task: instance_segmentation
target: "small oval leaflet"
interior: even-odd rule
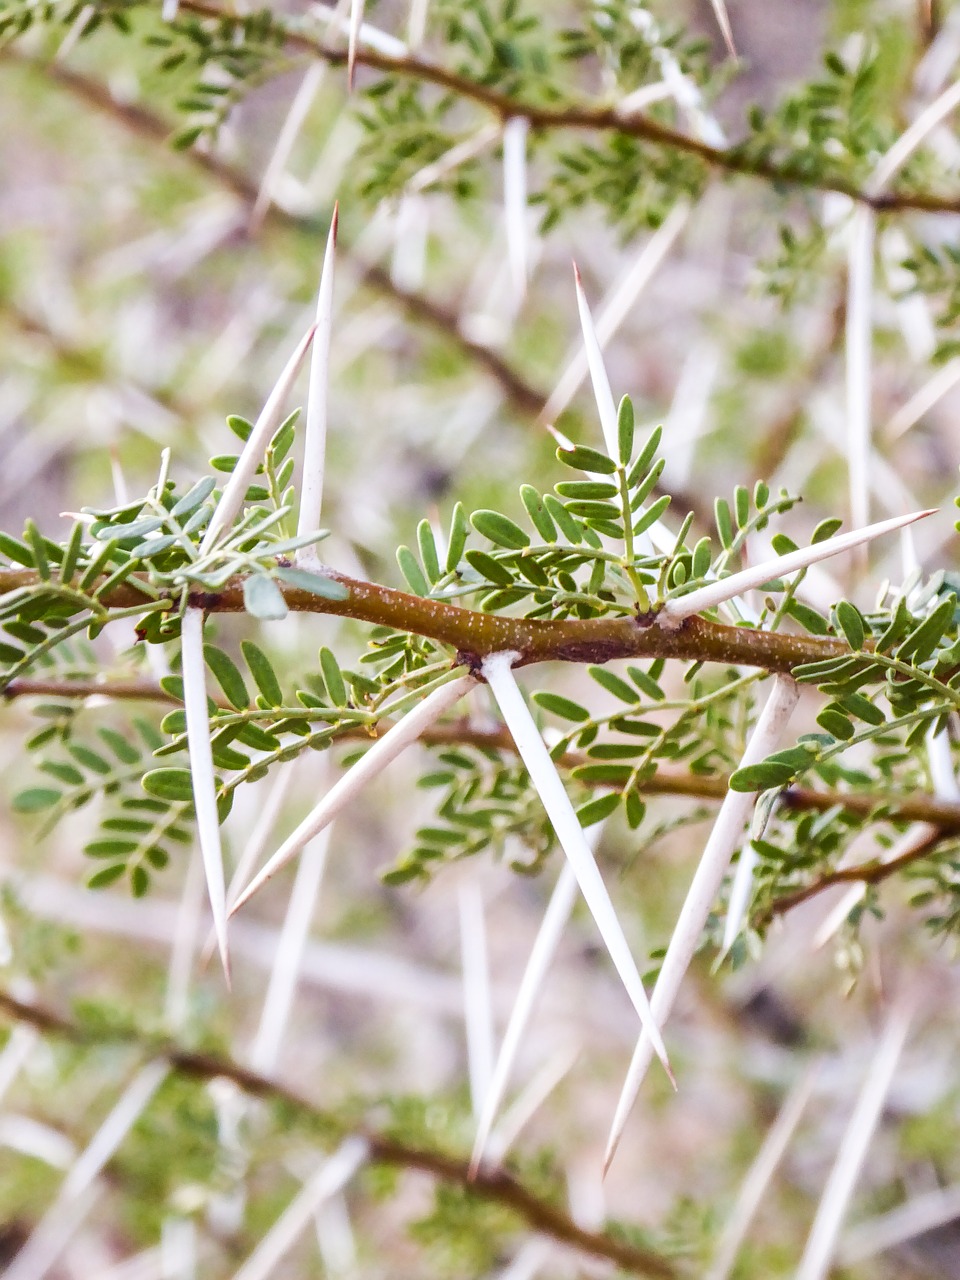
[[[504,515],[495,511],[482,509],[474,512],[471,516],[471,522],[478,533],[487,538],[492,542],[507,549],[521,550],[528,546],[530,541],[529,536],[514,522]]]
[[[21,813],[35,813],[54,806],[61,798],[61,793],[51,788],[29,788],[17,794],[12,803],[13,811]]]
[[[191,514],[208,498],[215,488],[217,483],[214,477],[208,475],[196,483],[173,507],[170,514],[178,519]]]
[[[445,565],[446,572],[450,573],[455,571],[463,553],[469,531],[469,527],[462,502],[457,502],[452,513]]]
[[[730,778],[729,786],[732,791],[741,792],[757,792],[785,786],[793,778],[795,771],[791,766],[773,761],[768,761],[757,765],[747,766],[737,770]]]
[[[322,646],[319,651],[319,659],[324,681],[331,699],[337,706],[346,706],[348,699],[346,687],[336,657],[328,647]]]
[[[89,889],[96,889],[106,887],[122,877],[126,869],[126,865],[123,861],[99,870],[87,879],[86,884]]]
[[[180,803],[193,801],[192,775],[188,769],[167,767],[152,770],[146,773],[142,780],[143,789],[149,794],[162,799]]]
[[[853,737],[855,732],[852,724],[844,714],[833,706],[829,706],[821,711],[817,717],[817,722],[836,739],[846,741]]]
[[[576,814],[582,826],[586,828],[604,820],[617,810],[621,802],[621,797],[616,791],[606,795],[598,797],[582,805],[576,810]]]
[[[860,650],[863,646],[865,635],[864,625],[861,615],[854,605],[842,599],[835,607],[837,622],[852,650]]]
[[[349,589],[342,583],[326,575],[295,568],[280,567],[276,571],[276,577],[290,586],[304,590],[321,597],[333,600],[346,600],[349,596]]]
[[[589,675],[606,690],[622,701],[629,703],[636,703],[640,701],[640,694],[636,689],[614,673],[598,666],[589,666],[588,671]]]
[[[471,550],[466,553],[465,559],[476,571],[489,581],[497,585],[509,587],[514,585],[513,577],[507,568],[501,565],[492,557],[485,553],[478,550]]]
[[[223,651],[207,643],[204,647],[204,656],[207,665],[212,672],[228,700],[235,708],[242,709],[250,706],[250,697],[240,672],[230,657]]]
[[[557,531],[556,526],[545,506],[544,500],[537,490],[531,485],[524,484],[520,488],[520,495],[527,513],[538,532],[544,540],[549,543],[555,542],[557,538]]]
[[[409,547],[402,545],[396,549],[396,558],[398,565],[409,588],[413,593],[419,596],[426,596],[430,594],[430,586],[415,556]]]
[[[617,424],[618,432],[618,448],[619,460],[622,466],[628,466],[633,450],[635,423],[634,409],[630,397],[625,395],[621,400],[618,410]]]
[[[269,706],[281,706],[283,701],[282,690],[273,668],[265,654],[254,642],[244,639],[241,643],[241,649],[245,660],[261,695]]]
[[[590,473],[605,474],[614,474],[616,470],[616,463],[605,454],[585,446],[575,446],[572,450],[557,449],[556,454],[559,461],[572,468]]]
[[[590,712],[585,708],[572,700],[557,694],[545,691],[539,691],[533,694],[532,699],[535,703],[544,709],[564,719],[576,722],[583,722],[590,719]]]
[[[265,620],[281,620],[287,616],[288,609],[281,591],[272,579],[264,575],[256,574],[245,579],[243,585],[244,605],[247,612],[253,616]]]

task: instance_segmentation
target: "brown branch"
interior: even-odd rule
[[[906,867],[929,856],[943,839],[960,831],[960,827],[952,824],[937,826],[919,836],[915,844],[897,857],[887,861],[872,859],[867,862],[847,867],[841,867],[826,873],[804,887],[782,895],[769,904],[754,922],[758,927],[764,927],[776,917],[784,915],[801,904],[836,886],[852,883],[877,884],[895,875]]]
[[[659,626],[655,612],[643,616],[542,620],[484,613],[354,578],[329,568],[325,572],[348,590],[347,598],[335,601],[279,582],[289,609],[299,612],[336,615],[423,636],[455,649],[458,662],[475,669],[486,655],[507,651],[517,653],[515,667],[548,661],[603,663],[622,658],[658,657],[761,668],[771,672],[788,672],[805,663],[852,656],[846,642],[832,637],[790,634],[720,624],[695,615],[672,627]],[[217,592],[191,592],[188,603],[209,613],[244,612],[243,578],[235,577]],[[154,603],[137,584],[136,574],[102,594],[99,601],[108,608],[121,608]],[[16,590],[37,586],[42,581],[32,569],[0,569],[0,597]]]
[[[729,174],[756,178],[770,183],[843,194],[880,212],[918,211],[960,213],[960,195],[939,195],[935,193],[872,193],[843,178],[826,178],[757,156],[751,156],[742,144],[719,149],[641,113],[623,114],[616,106],[585,104],[549,107],[519,100],[413,54],[396,58],[365,47],[356,51],[355,63],[384,73],[413,78],[431,84],[478,104],[505,121],[517,117],[525,118],[533,128],[549,130],[566,129],[617,133],[697,157],[710,167]],[[318,39],[290,30],[284,32],[287,45],[337,66],[345,66],[349,57],[345,50],[328,48]],[[205,0],[181,0],[181,9],[215,21],[229,20],[234,15]]]
[[[511,1211],[532,1229],[581,1252],[612,1262],[631,1273],[663,1280],[675,1280],[680,1273],[670,1260],[650,1248],[630,1243],[611,1232],[585,1230],[559,1208],[530,1190],[504,1168],[483,1168],[471,1179],[467,1161],[405,1142],[371,1128],[350,1129],[366,1142],[372,1162],[422,1171]],[[13,1021],[34,1026],[41,1031],[79,1045],[98,1045],[106,1042],[128,1044],[152,1058],[165,1061],[177,1074],[203,1081],[227,1078],[250,1097],[281,1104],[305,1118],[345,1137],[348,1132],[342,1120],[284,1084],[248,1068],[226,1056],[191,1050],[172,1042],[153,1039],[135,1029],[100,1025],[90,1028],[47,1007],[19,999],[10,992],[0,988],[0,1009]]]
[[[2,690],[2,696],[7,699],[19,697],[82,698],[101,696],[116,700],[158,701],[182,705],[182,701],[166,691],[156,682],[149,678],[129,680],[105,681],[94,679],[41,679],[21,678],[13,681]]]

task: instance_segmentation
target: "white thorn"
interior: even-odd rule
[[[319,286],[305,419],[304,456],[297,536],[317,531],[322,507],[328,416],[329,364],[332,325],[334,268],[338,223],[338,206],[335,204],[328,235]],[[302,563],[316,562],[316,547],[308,546],[297,552],[297,559]]]
[[[273,201],[273,196],[325,75],[326,65],[318,60],[309,66],[289,108],[272,153],[264,169],[257,196],[249,216],[248,224],[251,234],[257,234]]]
[[[814,1062],[794,1083],[780,1109],[742,1183],[732,1210],[726,1213],[723,1228],[713,1263],[704,1280],[727,1280],[746,1232],[763,1202],[772,1179],[810,1098],[822,1067],[822,1062]]]
[[[830,1270],[839,1231],[868,1147],[881,1113],[910,1026],[912,1007],[904,1002],[895,1007],[889,1017],[875,1055],[871,1063],[839,1148],[835,1162],[826,1183],[796,1275],[796,1280],[823,1280]]]
[[[347,1138],[305,1183],[260,1241],[252,1253],[234,1274],[234,1280],[266,1280],[271,1276],[285,1273],[280,1263],[308,1224],[316,1210],[322,1203],[338,1193],[352,1178],[369,1157],[369,1144],[363,1137],[353,1136]]]
[[[351,92],[354,86],[355,68],[356,57],[365,6],[365,0],[350,0],[350,17],[348,37],[348,87]]]
[[[251,481],[262,460],[270,439],[280,422],[283,404],[296,377],[314,334],[313,325],[300,342],[281,373],[263,408],[239,456],[236,466],[227,483],[205,533],[200,549],[201,556],[206,554],[215,544],[222,531],[230,525],[241,506]]]
[[[477,684],[473,676],[466,676],[442,685],[431,693],[370,747],[363,757],[344,774],[280,847],[238,897],[230,910],[231,916],[293,857],[358,795],[360,791],[442,714]]]
[[[654,990],[651,1004],[657,1027],[662,1029],[699,942],[706,921],[757,794],[728,791],[723,800],[671,937]],[[778,744],[785,726],[798,700],[798,687],[789,676],[778,675],[762,712],[745,747],[739,767],[746,767],[762,761]],[[604,1171],[608,1169],[615,1153],[650,1060],[651,1046],[646,1035],[640,1035],[617,1106],[606,1149]]]
[[[726,47],[730,57],[736,59],[738,55],[734,43],[733,35],[725,0],[711,0],[711,4]]]
[[[259,1025],[249,1056],[250,1066],[264,1075],[275,1071],[294,1002],[304,954],[325,868],[331,827],[306,849],[299,865],[274,954],[267,991],[263,1003]]]
[[[940,123],[960,105],[960,80],[956,80],[932,102],[930,102],[880,159],[866,185],[867,193],[873,196],[879,195],[914,152]]]
[[[491,1082],[494,1054],[494,1040],[486,925],[482,892],[477,884],[472,881],[461,884],[458,895],[464,1011],[471,1102],[474,1116],[479,1115]]]
[[[517,654],[503,651],[489,656],[483,661],[482,672],[494,695],[506,724],[564,851],[575,872],[582,894],[595,920],[608,951],[644,1028],[648,1031],[653,1047],[672,1080],[665,1047],[656,1025],[632,954],[589,845],[558,773],[516,682],[512,669]]]
[[[527,161],[526,146],[529,123],[525,117],[513,117],[506,124],[503,131],[503,169],[505,226],[514,304],[517,309],[525,299],[529,270],[529,214],[527,204]]]
[[[602,352],[577,265],[574,263],[577,299],[586,356],[606,447],[610,457],[616,459],[618,454],[617,412],[603,358]]]
[[[686,618],[712,608],[733,597],[773,579],[788,575],[820,561],[870,541],[935,513],[937,509],[927,509],[879,522],[861,529],[836,536],[761,563],[695,590],[685,595],[667,600],[663,605],[658,616],[662,625],[677,625]]]
[[[576,878],[571,862],[565,861],[538,932],[519,987],[479,1117],[470,1164],[470,1178],[474,1177],[483,1159],[492,1126],[537,998],[573,907],[578,890]]]
[[[645,244],[633,263],[606,296],[599,310],[595,327],[596,338],[602,349],[609,343],[673,246],[678,236],[689,220],[691,208],[687,202],[679,202]],[[553,423],[568,406],[580,387],[589,369],[585,345],[575,351],[560,376],[554,389],[539,414],[539,421],[545,424]]]
[[[846,322],[847,449],[849,476],[851,519],[855,525],[864,525],[869,519],[871,440],[871,413],[872,315],[874,262],[875,214],[867,205],[856,209],[850,228]]]
[[[208,714],[203,641],[203,614],[199,609],[187,608],[181,623],[181,648],[186,726],[194,802],[202,860],[216,938],[225,974],[229,983],[229,958],[226,925],[226,895]]]

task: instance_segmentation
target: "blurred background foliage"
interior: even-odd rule
[[[851,515],[846,458],[849,187],[866,188],[880,156],[957,73],[960,11],[937,0],[728,3],[739,60],[727,57],[711,5],[604,4],[367,3],[365,21],[482,88],[557,113],[588,98],[605,105],[683,73],[690,100],[648,94],[648,118],[731,153],[734,169],[780,167],[781,178],[731,175],[696,153],[612,130],[530,129],[523,244],[505,214],[502,121],[464,93],[360,63],[348,91],[344,31],[332,31],[333,66],[271,41],[273,22],[320,40],[348,12],[278,5],[272,19],[248,18],[237,74],[222,51],[212,73],[186,4],[172,46],[156,4],[28,5],[0,0],[0,305],[0,527],[18,532],[27,516],[57,538],[63,513],[145,491],[168,444],[186,476],[232,445],[225,414],[254,415],[311,316],[330,211],[341,202],[324,555],[343,570],[402,587],[394,555],[424,514],[446,525],[454,500],[522,516],[518,484],[561,479],[546,421],[577,441],[599,443],[595,406],[583,385],[558,412],[551,396],[580,341],[570,257],[595,303],[635,284],[606,355],[613,390],[632,394],[640,424],[665,423],[665,489],[706,528],[715,495],[761,478],[805,497],[782,524],[800,542],[824,515]],[[62,1276],[250,1276],[239,1269],[355,1117],[413,1144],[464,1156],[473,1141],[460,958],[463,931],[482,900],[496,1023],[501,1028],[555,874],[523,878],[489,857],[445,868],[425,889],[386,888],[379,879],[432,812],[412,762],[399,762],[335,830],[289,1026],[271,1072],[319,1100],[331,1124],[250,1103],[222,1080],[208,1088],[174,1073],[156,1082],[127,1139],[81,1195],[64,1192],[64,1173],[137,1075],[137,1052],[120,1037],[85,1046],[10,1024],[0,1055],[0,1251],[15,1275]],[[856,1196],[839,1276],[956,1276],[960,1241],[946,1208],[960,1178],[955,970],[950,949],[918,931],[899,894],[869,895],[862,931],[843,930],[821,950],[810,943],[828,908],[813,901],[772,929],[764,956],[714,977],[706,960],[688,981],[670,1029],[679,1094],[653,1074],[616,1165],[600,1185],[601,1146],[636,1028],[585,912],[575,913],[517,1069],[515,1168],[589,1229],[603,1224],[675,1258],[679,1274],[705,1275],[747,1169],[784,1100],[816,1063],[811,1101],[740,1253],[736,1276],[791,1276],[892,993],[907,988],[921,1005]],[[233,991],[203,959],[198,873],[186,850],[148,899],[81,888],[94,817],[80,810],[43,845],[28,818],[0,817],[6,986],[23,998],[81,1011],[94,1025],[131,1024],[250,1062],[291,879],[275,884],[235,925]],[[872,446],[867,504],[874,518],[952,501],[957,463],[956,212],[902,209],[880,216],[873,301]],[[375,1165],[324,1201],[274,1273],[295,1276],[611,1275],[617,1265],[570,1249],[506,1211],[414,1169]],[[653,802],[653,835],[639,852],[625,825],[608,829],[600,855],[638,956],[665,945],[705,835],[707,808],[668,798]],[[261,629],[277,662],[301,669],[321,643],[349,656],[363,650],[359,629],[336,619],[293,619]],[[960,192],[957,133],[949,117],[893,184],[898,195]],[[840,593],[869,608],[880,582],[903,577],[897,546],[835,570],[810,589],[829,604]],[[43,704],[9,702],[0,747],[9,795],[24,784],[21,741],[42,723]],[[937,1203],[942,1223],[863,1262],[887,1209]],[[299,818],[328,779],[321,758],[300,761],[280,805],[282,825]],[[253,837],[272,783],[239,798],[225,835],[233,859]],[[917,527],[915,553],[928,570],[955,568],[947,519]],[[425,186],[422,172],[465,141],[469,155]],[[294,104],[304,108],[290,151],[274,164]],[[588,677],[564,671],[563,692],[585,693]],[[217,633],[234,646],[249,624],[221,623]]]

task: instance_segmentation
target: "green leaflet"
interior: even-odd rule
[[[546,691],[537,691],[532,696],[533,701],[544,709],[564,719],[576,722],[582,722],[590,719],[590,713],[586,708],[566,697]]]
[[[865,629],[862,617],[856,607],[847,601],[840,601],[836,606],[835,611],[838,625],[848,643],[852,649],[859,650],[863,647],[865,636]]]
[[[204,655],[206,663],[213,674],[231,705],[239,710],[250,706],[250,696],[240,672],[233,660],[223,651],[210,644],[204,644]]]
[[[37,813],[52,807],[58,803],[61,798],[62,792],[51,788],[33,787],[19,792],[14,798],[12,804],[14,811],[25,814]]]
[[[281,620],[287,616],[288,608],[282,593],[276,583],[269,577],[259,574],[254,574],[244,579],[243,586],[244,606],[248,613],[261,620]]]
[[[734,538],[733,525],[729,505],[724,498],[718,497],[715,501],[714,508],[716,525],[721,544],[726,550],[730,547]]]
[[[413,552],[406,546],[401,546],[397,548],[396,557],[398,565],[411,591],[415,594],[421,596],[426,596],[430,594],[430,586]]]
[[[326,647],[321,647],[319,651],[319,660],[324,681],[332,702],[338,706],[346,706],[348,701],[347,692],[337,659],[331,650]]]
[[[522,529],[506,516],[491,510],[477,510],[469,517],[476,531],[497,545],[509,549],[520,550],[529,545],[530,538]]]
[[[615,792],[596,798],[580,806],[576,811],[577,816],[582,826],[586,828],[607,818],[619,808],[621,801],[620,795]]]
[[[569,450],[561,448],[557,449],[556,454],[559,461],[574,469],[591,473],[613,475],[616,471],[616,463],[605,454],[591,448],[579,445]]]
[[[424,519],[419,522],[417,529],[417,537],[421,560],[427,578],[431,584],[436,583],[440,577],[441,573],[435,540],[429,520]]]
[[[636,703],[640,701],[640,695],[637,689],[612,672],[602,667],[591,666],[587,669],[591,677],[606,690],[622,701],[629,703]]]
[[[633,450],[635,425],[635,419],[633,405],[631,399],[625,395],[621,400],[618,410],[617,426],[618,434],[618,452],[620,464],[625,467],[629,465]]]
[[[507,587],[513,586],[514,582],[513,576],[507,568],[489,555],[478,550],[471,550],[466,553],[465,558],[468,564],[482,577],[495,584]]]
[[[520,487],[520,496],[529,517],[534,526],[546,543],[554,543],[557,539],[557,528],[555,523],[546,508],[544,500],[540,493],[531,485],[525,484]]]
[[[346,600],[349,596],[349,590],[344,584],[325,574],[281,566],[276,569],[275,574],[276,578],[292,587],[309,592],[323,598],[334,600]]]
[[[457,502],[452,513],[445,566],[446,573],[453,573],[459,564],[463,554],[469,532],[469,523],[462,503]]]
[[[165,767],[149,771],[143,776],[142,786],[149,795],[168,801],[193,803],[192,777],[189,769]]]

